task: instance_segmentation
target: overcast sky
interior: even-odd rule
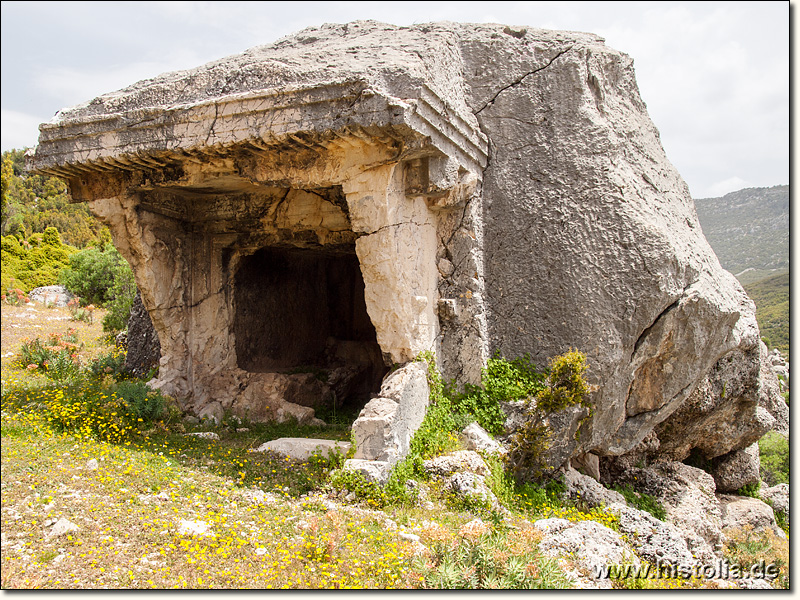
[[[718,196],[740,188],[789,184],[789,2],[260,2],[2,2],[2,7],[2,150],[36,145],[39,123],[50,120],[55,112],[162,72],[189,68],[275,40],[307,26],[369,18],[400,25],[433,21],[490,22],[592,32],[605,37],[608,45],[633,56],[640,90],[669,157],[686,180],[695,198]]]

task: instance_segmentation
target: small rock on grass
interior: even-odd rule
[[[48,537],[56,537],[61,536],[73,531],[77,531],[79,528],[77,525],[71,522],[64,518],[60,518],[52,527],[49,533],[48,532]]]
[[[214,432],[194,432],[192,433],[183,434],[186,436],[191,436],[206,439],[218,441],[220,439],[218,434]]]
[[[180,518],[178,534],[183,535],[204,536],[209,535],[210,527],[205,521],[191,521]]]

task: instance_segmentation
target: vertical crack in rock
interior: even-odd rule
[[[215,104],[214,109],[215,107],[215,113],[214,118],[211,124],[205,141],[207,146],[211,138],[214,134],[214,130],[219,114],[219,104]]]

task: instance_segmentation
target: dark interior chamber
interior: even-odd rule
[[[251,372],[313,373],[333,391],[333,402],[336,407],[355,403],[363,405],[372,393],[379,391],[381,379],[388,369],[383,362],[374,327],[368,315],[364,295],[365,288],[354,246],[309,250],[309,249],[266,247],[243,259],[235,278],[235,320],[234,327],[238,367]]]

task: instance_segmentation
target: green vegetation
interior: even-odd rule
[[[588,400],[589,388],[583,377],[588,367],[585,355],[575,350],[572,350],[551,360],[545,388],[537,393],[537,407],[545,412],[554,412],[570,406],[581,405],[589,407]]]
[[[662,520],[666,520],[666,511],[658,500],[651,495],[644,492],[637,492],[630,483],[622,486],[613,486],[610,488],[622,494],[627,503],[636,508],[647,512],[657,519]]]
[[[431,589],[556,589],[569,587],[568,581],[554,559],[541,558],[536,545],[542,535],[535,530],[528,529],[521,532],[500,533],[478,525],[465,528],[465,535],[455,540],[441,541],[433,547],[433,557],[431,561],[417,559],[412,567],[418,570],[425,587]]]
[[[69,259],[69,265],[60,275],[60,283],[64,285],[86,303],[102,306],[113,299],[112,291],[119,272],[130,269],[126,262],[115,248],[109,244],[100,249],[94,247],[85,249],[72,255]]]
[[[443,384],[432,354],[423,354],[419,358],[427,363],[431,400],[425,419],[411,441],[409,455],[394,467],[387,484],[383,486],[367,481],[360,473],[336,471],[331,474],[333,487],[347,490],[372,507],[381,508],[413,504],[415,496],[406,483],[410,480],[424,481],[431,486],[432,491],[453,510],[464,510],[494,521],[501,518],[495,507],[473,500],[456,499],[438,489],[438,483],[429,481],[423,466],[424,460],[462,448],[459,433],[464,426],[476,420],[498,431],[494,424],[505,418],[498,403],[528,399],[533,394],[558,407],[585,403],[588,389],[582,375],[586,371],[585,356],[576,350],[551,360],[549,369],[543,372],[537,370],[528,356],[507,360],[498,355],[491,359],[484,370],[481,386],[467,386],[463,392],[456,392],[454,386]],[[486,484],[501,504],[531,518],[556,517],[575,521],[592,519],[614,528],[616,520],[613,515],[597,508],[586,510],[565,500],[563,483],[555,480],[540,484],[516,478],[509,465],[499,457],[486,455],[484,459],[490,469]],[[520,435],[518,444],[539,444],[542,451],[533,455],[541,457],[546,448],[547,432],[537,430],[534,434],[527,430]]]
[[[773,486],[782,483],[789,483],[790,461],[789,445],[787,439],[772,430],[759,440],[760,459],[761,463],[760,470],[761,479],[769,486]]]
[[[112,333],[125,329],[136,289],[132,271],[126,262],[111,244],[110,232],[91,215],[86,205],[70,203],[66,187],[59,179],[23,173],[24,153],[17,150],[3,153],[2,182],[2,221],[0,228],[2,235],[2,279],[0,289],[4,295],[13,290],[13,300],[17,301],[18,291],[25,294],[34,288],[61,283],[81,299],[82,306],[104,306],[110,309],[104,320],[104,331]],[[93,313],[76,306],[75,319],[90,322]]]
[[[736,490],[735,494],[741,496],[745,496],[754,498],[759,499],[760,481],[758,481],[750,484],[747,484]]]
[[[63,244],[58,231],[51,227],[42,234],[33,234],[29,239],[20,241],[15,236],[6,236],[2,238],[1,255],[2,266],[1,283],[3,292],[14,289],[19,289],[27,293],[33,288],[57,283],[59,273],[69,265],[70,256],[76,252],[75,248]]]
[[[74,204],[70,202],[66,185],[58,178],[27,174],[24,170],[24,150],[13,150],[2,153],[2,207],[0,223],[0,236],[15,236],[21,240],[30,239],[33,234],[42,233],[51,226],[61,233],[62,240],[71,247],[80,248],[110,242],[109,231],[93,217],[85,204]]]
[[[512,437],[508,460],[509,466],[518,482],[522,483],[529,480],[539,480],[548,476],[551,470],[546,461],[546,454],[551,444],[551,432],[546,420],[547,415],[575,405],[585,406],[592,412],[588,400],[589,388],[583,376],[587,368],[585,354],[572,350],[564,354],[551,359],[544,383],[537,393],[535,418],[530,418]]]
[[[790,302],[790,278],[788,272],[767,278],[744,286],[747,293],[756,305],[756,316],[762,338],[770,349],[777,348],[788,360],[790,347],[789,340]]]
[[[744,573],[754,565],[774,565],[777,571],[776,576],[770,583],[774,588],[789,589],[789,546],[788,539],[780,539],[770,528],[758,533],[753,531],[749,526],[742,529],[726,532],[723,554],[733,565],[738,565]]]
[[[738,277],[744,277],[754,271],[743,272],[750,269],[766,274],[789,270],[789,185],[766,188],[749,188],[730,193],[720,198],[695,199],[698,217],[705,235],[718,257],[722,266]]]

